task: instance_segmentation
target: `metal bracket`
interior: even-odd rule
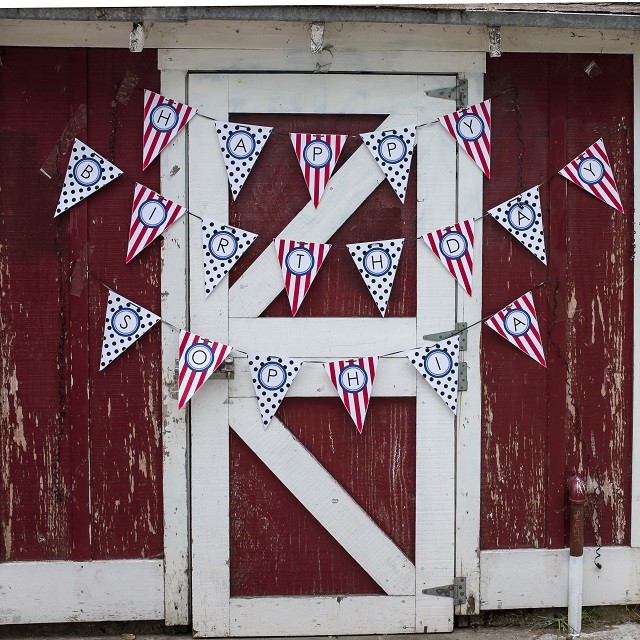
[[[454,330],[431,334],[424,335],[422,339],[434,342],[438,342],[446,339],[454,335],[459,335],[459,348],[462,352],[467,350],[467,328],[468,324],[465,322],[460,322],[455,325]]]
[[[457,108],[461,108],[467,105],[468,101],[468,80],[465,78],[459,78],[455,87],[451,87],[433,90],[425,91],[425,94],[429,97],[451,100],[455,99]]]
[[[235,375],[235,370],[234,361],[233,357],[227,357],[224,362],[210,377],[210,379],[234,379]]]
[[[424,595],[430,595],[453,598],[454,602],[454,605],[462,605],[466,603],[466,578],[462,577],[458,578],[454,578],[453,584],[421,590]]]
[[[468,391],[468,364],[465,362],[458,362],[458,391]]]

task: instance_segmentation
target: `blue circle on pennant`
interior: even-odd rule
[[[178,125],[179,117],[177,110],[173,105],[164,103],[165,104],[160,104],[153,108],[150,114],[150,122],[152,127],[158,132],[163,133],[171,131]]]
[[[207,370],[213,365],[215,356],[211,347],[207,343],[200,342],[192,345],[188,348],[185,354],[185,363],[188,368],[195,372],[201,372]]]
[[[340,387],[346,392],[354,394],[358,393],[366,387],[368,380],[368,376],[365,370],[359,365],[352,364],[347,366],[340,372],[338,380]],[[355,384],[351,382],[355,380]]]
[[[238,242],[235,236],[231,233],[227,231],[218,231],[212,235],[208,243],[208,247],[211,254],[216,258],[220,260],[227,260],[233,257],[237,253],[238,247]],[[223,241],[227,241],[224,245],[224,252],[221,251]],[[214,250],[214,243],[218,245]]]
[[[374,277],[381,277],[388,273],[392,265],[392,260],[388,253],[383,248],[374,248],[367,251],[364,255],[362,261],[363,267],[368,274]],[[379,254],[383,261],[383,267],[379,270],[374,270],[367,265],[367,258],[373,255],[371,254]]]
[[[483,120],[477,115],[473,113],[468,113],[461,116],[456,123],[456,130],[459,136],[464,140],[470,142],[478,140],[483,134],[485,130],[485,126]]]
[[[515,229],[519,231],[525,231],[532,227],[536,220],[536,213],[533,207],[527,202],[521,202],[515,204],[510,207],[507,213],[508,223]],[[526,210],[530,212],[531,218],[529,222],[522,225],[515,212]]]
[[[111,317],[110,323],[115,333],[123,337],[128,337],[134,335],[138,330],[141,323],[141,319],[138,313],[134,310],[128,307],[125,307],[114,312]]]
[[[587,184],[595,184],[599,182],[604,178],[605,172],[605,167],[601,160],[592,156],[589,156],[580,161],[577,170],[578,175],[580,179]],[[595,164],[595,171],[594,168],[594,162]]]
[[[435,378],[441,378],[447,376],[451,371],[453,367],[453,361],[449,353],[442,349],[432,349],[423,358],[423,366],[428,375]],[[446,366],[442,367],[442,363],[438,358],[438,356],[443,357],[446,364]]]
[[[313,268],[315,264],[315,259],[312,253],[304,247],[296,247],[287,253],[285,260],[285,265],[288,271],[289,271],[296,276],[302,276],[308,274]],[[294,255],[298,258],[298,262],[296,266],[292,266]]]
[[[468,245],[467,240],[464,235],[457,231],[448,231],[441,237],[439,244],[440,251],[447,259],[456,260],[460,259],[467,253]]]
[[[329,164],[333,156],[333,153],[330,146],[324,141],[316,139],[307,143],[303,151],[303,158],[306,164],[315,169],[319,169],[323,168]],[[321,147],[322,154],[319,162],[312,158],[310,160],[308,152],[314,146]]]
[[[282,364],[274,362],[265,362],[260,368],[257,375],[258,381],[263,388],[270,391],[275,391],[283,388],[287,381],[287,373],[286,369]],[[268,368],[276,368],[275,380],[271,381],[272,376],[268,375],[265,382],[264,370]]]
[[[84,187],[91,187],[98,183],[103,174],[103,170],[99,162],[93,158],[89,157],[85,157],[76,162],[73,168],[73,174],[75,181]],[[95,172],[95,178],[92,176]],[[84,174],[88,171],[87,175]]]
[[[226,142],[226,147],[229,154],[234,158],[239,160],[243,160],[249,157],[254,153],[256,146],[255,140],[253,136],[249,131],[239,130],[230,134]],[[243,145],[244,151],[241,153],[235,153],[241,144]],[[236,138],[236,145],[233,151],[231,149],[232,141]],[[247,150],[244,144],[245,142],[249,143],[249,150]]]
[[[508,334],[514,337],[519,337],[525,334],[529,331],[531,324],[531,318],[527,312],[521,309],[513,309],[506,314],[503,323],[504,327]],[[510,318],[512,322],[513,328],[508,327]],[[525,327],[524,329],[518,328],[521,323]]]
[[[168,214],[166,206],[159,200],[155,199],[149,199],[142,203],[138,208],[138,218],[143,225],[149,228],[156,228],[161,226],[166,221]],[[158,211],[158,206],[160,210],[160,215],[157,222],[152,221]]]
[[[395,135],[389,135],[382,138],[378,144],[378,154],[383,161],[390,164],[395,164],[401,162],[406,157],[407,151],[407,146],[402,137]],[[383,149],[383,145],[386,141],[387,146],[386,153]],[[391,140],[394,145],[393,149],[389,149]],[[397,146],[398,151],[395,150]]]

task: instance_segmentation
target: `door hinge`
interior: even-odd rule
[[[234,379],[235,374],[235,370],[234,361],[233,357],[227,357],[224,362],[210,377],[210,379]]]
[[[459,348],[461,352],[467,350],[467,328],[468,324],[465,322],[460,322],[455,325],[454,330],[431,334],[424,335],[422,339],[434,342],[438,342],[448,338],[457,334],[459,337]]]
[[[458,363],[458,391],[468,391],[468,364],[462,361]]]
[[[425,94],[429,97],[451,100],[455,99],[457,108],[461,108],[467,106],[468,98],[468,80],[465,78],[459,78],[455,87],[450,87],[426,91]]]
[[[424,595],[430,595],[453,598],[454,605],[461,605],[466,603],[466,578],[462,577],[455,577],[453,583],[453,584],[421,590]]]

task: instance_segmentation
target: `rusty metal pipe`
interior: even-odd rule
[[[582,611],[583,579],[584,522],[584,507],[586,500],[586,486],[583,480],[578,476],[571,476],[567,482],[569,494],[570,510],[570,547],[568,593],[568,621],[569,637],[579,637],[581,633]]]

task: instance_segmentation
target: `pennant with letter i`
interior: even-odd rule
[[[58,216],[120,176],[123,172],[83,142],[75,138],[62,189],[54,216]]]
[[[362,358],[347,360],[332,361],[322,364],[356,426],[358,432],[362,433],[365,419],[370,399],[379,360],[378,356],[371,356]]]
[[[127,264],[154,240],[160,234],[183,215],[187,211],[185,207],[163,197],[154,191],[136,182],[134,194],[126,260]]]
[[[609,158],[604,145],[604,140],[601,138],[597,141],[559,171],[560,174],[618,211],[623,214],[623,209]]]
[[[490,167],[491,145],[490,137],[491,129],[491,100],[489,99],[449,114],[439,117],[438,120],[448,132],[458,143],[483,171],[486,176],[490,179]]]
[[[219,367],[232,350],[231,346],[207,339],[183,329],[181,329],[179,339],[179,397],[178,408],[181,409]]]
[[[547,264],[539,191],[539,187],[535,186],[527,191],[489,210],[488,213],[526,248],[536,256],[543,264]]]
[[[454,225],[425,234],[422,237],[426,244],[459,283],[468,294],[472,295],[473,250],[474,240],[474,219],[470,218]]]
[[[459,334],[425,347],[420,347],[404,353],[423,378],[429,383],[455,415],[457,409],[458,387],[459,345]]]
[[[546,361],[543,350],[537,317],[533,301],[532,291],[530,291],[511,303],[484,322],[491,328],[512,344],[546,368]]]
[[[227,274],[258,236],[250,232],[203,217],[202,224],[204,257],[205,289],[206,297],[210,294],[217,285]]]
[[[233,200],[237,199],[238,195],[263,148],[272,130],[272,127],[249,125],[220,121],[214,121],[231,189]]]
[[[404,204],[413,153],[416,140],[416,124],[390,129],[360,134],[367,147],[401,201]]]
[[[297,157],[315,207],[317,207],[327,184],[332,175],[348,135],[315,134],[291,133],[290,135],[294,148]]]
[[[397,270],[403,246],[404,238],[391,240],[349,244],[347,246],[354,261],[382,316],[384,317]]]
[[[175,137],[197,113],[196,109],[188,105],[172,100],[150,90],[145,90],[144,97],[143,153],[143,171]]]
[[[132,302],[123,296],[109,289],[101,356],[100,369],[101,371],[150,329],[162,319],[144,308]]]
[[[301,304],[325,259],[331,247],[329,244],[300,242],[280,239],[273,242],[275,246],[293,316],[297,314]]]
[[[267,428],[303,364],[303,360],[276,356],[269,356],[253,354],[248,354],[250,371],[262,418],[264,428]]]

